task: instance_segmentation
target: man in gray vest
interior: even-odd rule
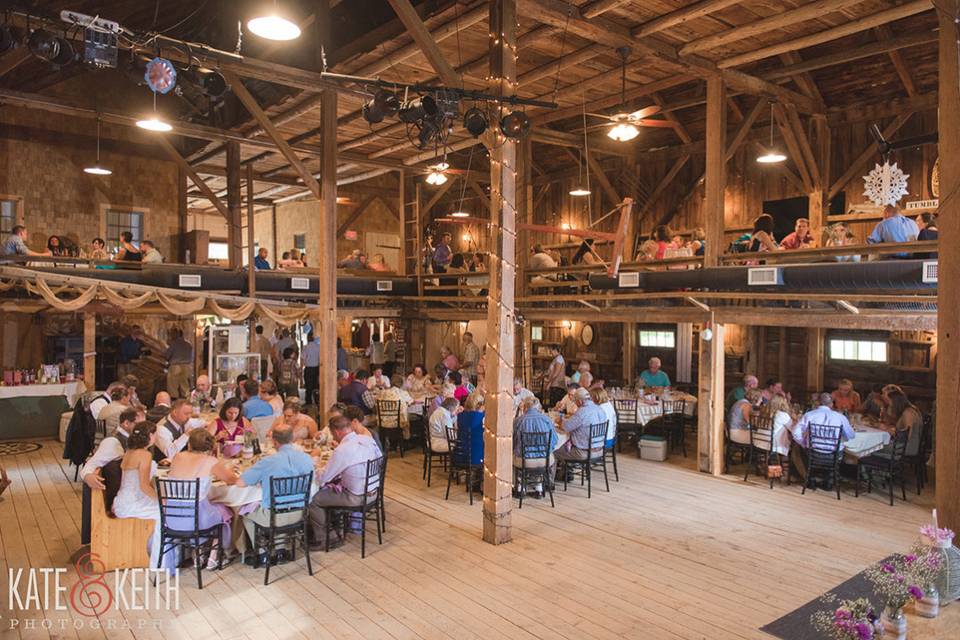
[[[193,407],[187,400],[181,398],[174,402],[166,418],[158,424],[156,446],[167,458],[171,459],[187,445],[188,424],[192,415]]]

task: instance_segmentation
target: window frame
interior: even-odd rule
[[[149,238],[149,230],[150,208],[121,204],[102,204],[100,207],[100,225],[99,236],[104,239],[106,245],[106,249],[109,254],[113,253],[112,249],[119,245],[118,239],[120,233],[113,234],[117,237],[110,237],[108,219],[108,213],[129,214],[139,214],[141,218],[140,238],[138,239],[135,234],[134,242],[139,246],[139,242]],[[119,231],[124,229],[118,226]],[[88,242],[93,238],[89,238]]]
[[[658,349],[676,349],[677,339],[677,334],[676,329],[659,328],[645,329],[638,328],[637,337],[637,345],[641,348],[649,349],[653,348]],[[644,339],[645,334],[656,338],[654,342],[645,344]],[[669,336],[669,341],[660,339]]]
[[[889,339],[876,336],[852,334],[836,334],[827,336],[825,348],[826,356],[829,361],[851,363],[857,363],[863,365],[888,365],[890,361]],[[861,351],[864,345],[869,345],[870,357],[861,357]],[[881,344],[883,349],[883,359],[878,359],[873,356]],[[834,356],[834,342],[840,343],[841,356]]]
[[[0,194],[0,201],[4,201],[13,202],[15,210],[13,223],[9,229],[2,229],[2,236],[5,237],[11,233],[13,226],[24,224],[24,200],[23,196],[4,194]]]

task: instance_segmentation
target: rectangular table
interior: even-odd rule
[[[61,414],[73,407],[76,401],[87,389],[82,379],[77,381],[55,384],[44,384],[9,386],[0,386],[0,414],[4,417],[0,429],[0,440],[23,438],[58,437]]]

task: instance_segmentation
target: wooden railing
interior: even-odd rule
[[[917,254],[938,253],[938,240],[897,243],[863,244],[767,252],[724,253],[720,257],[721,264],[734,264],[761,261],[766,264],[825,262],[833,262],[836,257],[860,256],[860,259],[906,253]]]

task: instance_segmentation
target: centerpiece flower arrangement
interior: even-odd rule
[[[883,633],[883,627],[870,602],[865,597],[854,600],[841,600],[833,610],[817,611],[810,619],[815,628],[826,636],[834,640],[874,640],[880,638]],[[833,604],[836,600],[835,596],[829,595],[822,598],[825,602]]]
[[[907,622],[902,609],[909,603],[924,598],[925,594],[923,587],[926,569],[916,553],[896,554],[871,566],[863,573],[873,586],[874,591],[885,605],[881,618],[885,631],[898,640],[903,640],[906,636]]]

